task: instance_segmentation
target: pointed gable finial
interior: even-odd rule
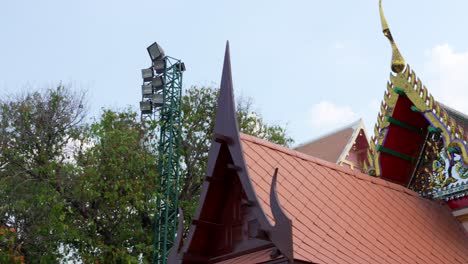
[[[215,257],[220,257],[212,252],[210,243],[201,244],[197,242],[199,237],[203,239],[214,234],[228,234],[232,237],[244,237],[244,235],[231,235],[234,233],[231,220],[224,216],[223,210],[227,212],[234,212],[229,208],[218,211],[220,218],[214,220],[213,215],[220,206],[225,206],[230,199],[225,198],[233,192],[237,194],[239,190],[235,185],[240,184],[242,196],[237,196],[239,204],[245,203],[250,208],[245,212],[250,216],[243,218],[244,224],[253,223],[256,227],[252,229],[251,236],[245,238],[253,243],[242,244],[245,250],[257,250],[259,245],[264,245],[260,240],[269,240],[276,247],[275,254],[278,252],[288,259],[288,264],[294,261],[292,237],[292,222],[285,214],[280,205],[276,191],[276,175],[273,180],[272,190],[272,203],[275,220],[275,227],[271,224],[256,195],[245,159],[237,123],[231,69],[229,42],[227,42],[226,47],[220,88],[219,93],[212,141],[208,156],[207,167],[199,202],[186,240],[181,249],[177,250],[180,242],[175,243],[171,256],[174,261],[168,263],[184,263],[184,258],[189,259],[194,256],[203,263],[207,263]],[[199,223],[215,223],[215,225],[200,226]],[[234,240],[229,244],[229,248],[233,247]],[[243,229],[234,232],[244,232]],[[233,181],[233,177],[239,180]],[[224,226],[221,230],[219,226]],[[180,253],[175,254],[176,250]]]
[[[218,103],[216,112],[216,116],[214,128],[214,132],[215,138],[227,137],[231,140],[235,139],[232,137],[238,136],[238,128],[236,116],[234,98],[230,56],[229,41],[227,41],[226,45],[222,75],[220,88],[219,92]]]
[[[379,3],[379,8],[383,34],[385,35],[390,42],[392,49],[392,57],[391,68],[393,72],[397,73],[401,73],[404,69],[406,64],[404,59],[397,47],[394,41],[384,14],[382,6],[382,0],[380,0]]]

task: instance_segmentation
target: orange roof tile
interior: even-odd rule
[[[242,146],[250,177],[263,210],[270,220],[273,221],[269,201],[269,188],[275,168],[279,168],[277,189],[281,205],[292,219],[293,227],[294,257],[299,260],[318,263],[468,263],[468,237],[461,225],[453,216],[445,204],[419,197],[416,193],[398,185],[354,171],[320,159],[270,143],[241,133]]]

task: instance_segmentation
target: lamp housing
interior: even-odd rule
[[[143,97],[150,97],[153,93],[153,86],[150,84],[143,84],[142,87],[142,93]]]
[[[142,114],[151,114],[152,112],[152,106],[151,101],[141,101],[140,104],[140,110]]]
[[[160,92],[159,94],[153,94],[152,98],[151,99],[152,105],[154,108],[161,107],[163,106],[164,98],[163,100],[163,96]]]
[[[152,68],[147,68],[149,69],[142,69],[142,77],[145,82],[147,81],[151,81],[151,80],[154,76],[154,72]]]
[[[156,72],[156,73],[160,74],[165,72],[166,68],[166,61],[163,57],[162,59],[158,59],[154,61],[153,62],[153,68]]]
[[[147,49],[148,52],[152,61],[154,61],[161,58],[165,57],[165,55],[163,49],[156,43],[158,42],[154,42],[154,43],[150,45]]]
[[[176,69],[178,69],[180,71],[184,72],[186,69],[184,62],[179,62],[175,64]]]
[[[157,76],[152,79],[152,86],[155,91],[157,91],[163,89],[164,87],[165,82],[164,81],[164,77],[162,76]]]

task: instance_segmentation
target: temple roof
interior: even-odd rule
[[[419,192],[424,197],[447,200],[451,209],[459,209],[468,207],[468,149],[466,143],[468,139],[468,119],[466,115],[436,101],[414,71],[405,62],[398,49],[392,36],[383,12],[381,0],[379,4],[383,32],[390,42],[392,49],[392,71],[396,74],[391,74],[377,120],[367,157],[363,165],[363,170],[383,179],[397,183]]]
[[[336,130],[326,134],[318,138],[305,143],[295,147],[295,150],[312,156],[317,157],[330,162],[337,163],[342,159],[346,157],[346,155],[349,151],[362,128],[365,134],[365,131],[362,119],[360,119],[352,123]]]
[[[293,228],[294,259],[316,263],[464,263],[468,258],[468,237],[461,225],[452,215],[447,205],[442,202],[433,201],[419,197],[416,193],[401,186],[345,168],[316,158],[242,133],[241,140],[250,178],[261,206],[271,222],[273,220],[269,202],[272,171],[278,167],[278,192],[280,204],[292,220]]]
[[[180,216],[177,240],[169,255],[168,263],[282,263],[465,263],[468,258],[468,235],[460,223],[454,218],[446,202],[426,199],[405,187],[340,166],[239,132],[236,120],[229,52],[229,44],[226,49],[217,113],[205,177],[198,207],[192,220],[189,232],[183,244],[183,215]]]
[[[468,130],[468,116],[465,114],[440,102],[438,101],[441,107],[447,111],[448,115],[454,119],[458,125],[461,125],[467,132]]]

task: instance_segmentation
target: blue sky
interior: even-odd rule
[[[0,90],[2,94],[53,86],[61,82],[74,88],[88,90],[90,113],[96,116],[102,107],[122,108],[128,105],[136,107],[140,99],[141,69],[151,64],[145,48],[156,40],[165,48],[166,54],[180,58],[186,63],[187,70],[184,76],[184,86],[199,85],[217,85],[220,81],[225,40],[230,40],[234,83],[236,95],[253,98],[256,110],[269,122],[287,125],[289,133],[300,143],[352,122],[359,117],[363,118],[370,133],[374,124],[390,70],[391,48],[381,32],[377,0],[279,1],[118,1],[63,1],[55,0],[27,1],[17,0],[0,2]],[[468,38],[466,33],[468,1],[459,0],[445,1],[426,0],[414,1],[392,0],[383,3],[390,27],[402,54],[436,98],[467,113],[468,86]]]

